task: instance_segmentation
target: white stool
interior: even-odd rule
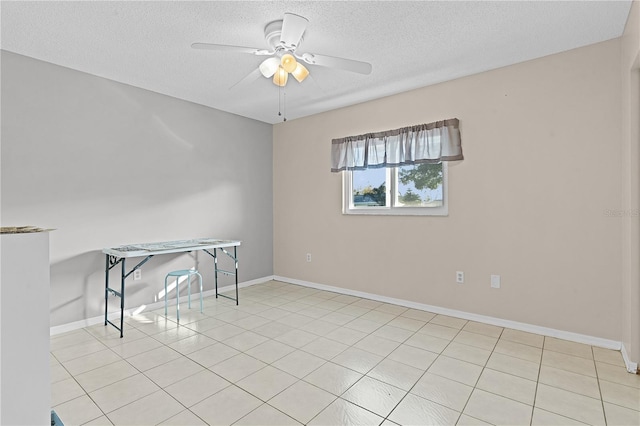
[[[203,291],[202,278],[197,270],[178,270],[176,271],[169,272],[165,278],[165,316],[167,316],[167,282],[170,277],[176,277],[176,287],[177,309],[177,320],[179,323],[179,278],[183,276],[187,276],[188,286],[188,308],[191,309],[191,293],[190,286],[191,282],[191,278],[194,274],[199,278],[200,290],[200,308],[201,314],[203,311]]]

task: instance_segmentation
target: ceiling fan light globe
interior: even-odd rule
[[[304,67],[301,63],[297,63],[297,66],[295,70],[291,73],[296,80],[300,83],[309,75],[309,72],[306,67]]]
[[[288,79],[288,74],[282,67],[278,67],[278,68],[274,75],[273,76],[273,83],[278,86],[283,88],[286,84]]]
[[[276,72],[278,70],[280,61],[276,57],[272,57],[267,59],[260,64],[259,69],[262,74],[265,78],[269,78],[273,76]]]
[[[285,71],[289,73],[291,73],[296,69],[297,63],[297,62],[293,55],[287,53],[283,55],[282,55],[281,59],[280,64]]]

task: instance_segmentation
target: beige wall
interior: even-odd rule
[[[606,216],[604,211],[622,208],[621,173],[620,39],[618,39],[544,58],[285,123],[274,126],[274,274],[286,277],[339,287],[616,340],[620,340],[622,295],[621,280],[622,228],[620,218]],[[449,217],[346,216],[341,214],[341,175],[329,173],[330,139],[454,117],[460,118],[465,160],[449,167]],[[502,275],[502,289],[490,289],[489,274]],[[455,270],[465,271],[466,284],[455,284]],[[312,253],[312,263],[305,262],[305,253]]]
[[[622,340],[631,360],[640,362],[640,218],[637,213],[640,206],[640,127],[639,121],[640,113],[640,3],[635,1],[632,7],[622,40],[622,138],[623,202],[624,210],[629,213],[622,216],[623,234],[623,309]]]

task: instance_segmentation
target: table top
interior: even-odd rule
[[[223,248],[240,246],[242,241],[234,240],[225,240],[213,238],[201,238],[199,239],[184,240],[161,242],[134,244],[102,249],[103,253],[122,258],[146,256],[160,254],[166,254],[184,252],[207,249]]]

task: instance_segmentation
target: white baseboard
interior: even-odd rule
[[[85,319],[52,327],[50,327],[50,336],[51,336],[98,324],[104,323],[104,315]],[[238,284],[239,289],[262,283],[273,280],[275,276],[268,276],[244,282]],[[148,305],[144,305],[144,311],[154,310],[164,307],[164,301],[156,302]],[[139,314],[140,307],[135,308],[125,309],[125,316],[131,316],[134,312]],[[235,285],[229,285],[224,287],[220,287],[217,291],[224,292],[235,289]],[[215,296],[215,289],[211,290],[203,291],[203,297]],[[173,298],[168,301],[168,305],[172,306],[176,304],[176,302]],[[192,293],[192,296],[199,297],[199,292]]]
[[[629,357],[623,342],[621,345],[621,353],[626,366],[627,371],[631,373],[636,374],[638,371],[638,365],[636,362],[632,362]]]
[[[337,293],[355,296],[398,305],[464,319],[513,329],[547,336],[614,350],[621,350],[622,346],[621,342],[607,339],[560,330],[498,318],[461,311],[399,299],[392,298],[375,294],[336,287],[295,279],[279,276],[273,276],[274,280]]]

